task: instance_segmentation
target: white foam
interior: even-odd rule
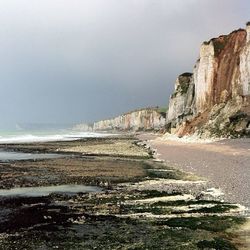
[[[110,136],[114,134],[101,133],[89,132],[82,132],[78,133],[72,132],[68,132],[70,133],[60,134],[45,134],[41,135],[31,134],[13,135],[3,136],[0,137],[0,143],[19,143],[38,142],[57,141],[69,141],[84,138],[103,137]]]

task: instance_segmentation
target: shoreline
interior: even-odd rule
[[[202,143],[202,141],[197,142],[188,140],[188,142],[184,143],[180,140],[165,140],[157,135],[143,133],[136,136],[155,151],[155,156],[158,160],[162,160],[178,169],[192,173],[205,178],[212,182],[217,188],[221,188],[228,200],[232,202],[237,202],[250,208],[250,170],[249,166],[250,158],[250,138],[231,139],[227,139]]]
[[[0,163],[0,185],[4,193],[8,192],[21,193],[28,191],[44,189],[45,191],[63,189],[62,193],[48,193],[44,196],[10,196],[0,197],[0,246],[4,249],[15,249],[13,242],[21,248],[37,249],[41,248],[46,249],[56,248],[65,249],[113,249],[117,248],[128,249],[180,249],[184,245],[196,250],[205,248],[212,245],[220,249],[245,244],[245,239],[235,236],[236,230],[246,222],[244,207],[223,201],[220,193],[208,183],[198,177],[168,166],[167,164],[153,159],[151,149],[142,145],[141,141],[130,135],[124,135],[113,138],[90,138],[76,141],[31,143],[12,145],[1,145],[0,148],[19,151],[57,153],[62,151],[64,158],[15,161]],[[99,187],[96,192],[81,191],[81,185],[94,186]],[[66,191],[68,187],[75,189],[75,193]],[[71,152],[70,157],[64,154]]]

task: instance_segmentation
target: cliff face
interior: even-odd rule
[[[245,96],[250,95],[250,25],[248,25],[247,28],[247,35],[246,44],[242,50],[241,54],[240,55],[240,81],[242,84],[243,95]]]
[[[249,106],[250,92],[250,25],[247,25],[247,29],[234,31],[231,34],[212,39],[208,42],[203,43],[200,50],[200,55],[194,67],[193,74],[187,73],[180,75],[177,79],[175,86],[175,93],[170,97],[169,110],[167,116],[167,121],[170,131],[180,136],[197,132],[201,135],[213,135],[248,134],[250,129],[250,110]]]
[[[173,95],[172,95],[170,99],[168,113],[167,117],[168,121],[172,121],[172,126],[173,126],[185,120],[189,117],[193,115],[194,94],[195,88],[193,80],[193,74],[189,73],[184,73],[177,78],[175,85],[175,91]]]
[[[180,75],[176,80],[174,93],[170,96],[169,107],[166,117],[156,108],[151,108],[139,110],[121,115],[112,119],[103,120],[95,123],[91,126],[85,125],[78,125],[78,129],[85,130],[132,130],[136,131],[141,130],[159,130],[167,128],[169,132],[174,133],[180,136],[197,133],[200,136],[235,136],[250,135],[250,23],[248,23],[245,31],[241,29],[233,32],[228,35],[220,36],[202,44],[199,57],[195,65],[192,73],[185,73]]]
[[[164,127],[166,122],[165,118],[165,114],[160,113],[157,108],[151,108],[147,109],[144,109],[124,114],[114,118],[100,121],[94,123],[93,128],[93,130],[97,131],[106,130],[131,130],[135,131],[144,130],[159,130]]]

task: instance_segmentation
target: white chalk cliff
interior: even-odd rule
[[[200,50],[200,55],[194,67],[193,73],[184,73],[177,78],[174,94],[170,96],[169,109],[167,116],[167,125],[169,132],[174,133],[180,136],[196,133],[200,135],[211,136],[234,136],[249,135],[250,131],[250,25],[248,22],[246,30],[241,29],[233,32],[228,35],[224,35],[203,43]]]
[[[161,113],[158,109],[159,108],[148,108],[144,109],[138,110],[123,114],[114,118],[100,121],[94,123],[93,128],[95,131],[102,130],[125,130],[123,131],[131,130],[135,131],[144,130],[159,130],[164,127],[166,122],[165,118],[165,114]]]
[[[235,137],[242,136],[250,136],[250,21],[245,28],[234,31],[228,35],[223,35],[205,42],[201,45],[199,57],[195,65],[192,73],[184,73],[179,76],[175,83],[175,91],[170,97],[168,110],[165,120],[165,115],[156,108],[149,108],[130,112],[113,118],[95,122],[92,126],[78,125],[78,128],[92,130],[132,130],[136,131],[141,130],[164,130],[179,136],[194,134],[205,137],[216,136],[231,136]]]

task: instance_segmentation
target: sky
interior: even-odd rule
[[[167,106],[169,97],[174,87],[175,80],[179,74],[192,70],[199,53],[199,48],[202,42],[216,36],[229,33],[236,29],[245,27],[245,23],[250,20],[250,0],[244,0],[66,0],[0,0],[0,128],[10,128],[18,123],[68,123],[89,122],[112,117],[134,109],[151,106]]]

